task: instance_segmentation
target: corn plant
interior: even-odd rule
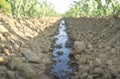
[[[12,9],[11,9],[13,17],[37,17],[48,16],[52,16],[57,14],[51,5],[52,4],[46,3],[48,2],[43,1],[40,3],[37,2],[37,0],[8,0],[8,1],[10,4]]]
[[[120,3],[119,5],[117,1],[115,2],[113,2],[112,5],[112,14],[117,15],[119,15],[120,13]]]
[[[21,14],[21,10],[22,0],[17,0],[19,1],[13,0],[8,0],[11,6],[11,9],[13,17],[19,17]]]
[[[70,9],[70,10],[67,11],[64,16],[79,16],[81,11],[80,6],[80,5],[82,5],[77,2],[73,2],[76,3],[72,5]]]
[[[36,7],[37,1],[36,0],[32,1],[33,0],[23,0],[23,2],[21,6],[22,10],[23,17],[24,16],[32,17],[32,14],[33,16],[36,11],[34,8],[35,5]]]
[[[119,0],[80,0],[76,2],[75,0],[74,5],[73,4],[69,11],[66,12],[65,16],[71,16],[69,15],[74,16],[97,16],[101,17],[102,16],[103,17],[104,16],[119,14],[120,12],[120,5]],[[103,2],[103,1],[105,1],[104,5]],[[77,7],[79,8],[76,8]]]
[[[11,8],[9,3],[5,0],[0,0],[0,12],[7,14],[10,14],[11,12]]]
[[[11,9],[13,17],[22,17],[20,16],[26,17],[24,16],[29,17],[33,16],[32,15],[32,12],[36,12],[31,10],[35,10],[33,9],[36,4],[37,0],[8,0],[10,4],[12,9]]]
[[[43,0],[40,4],[39,2],[39,11],[38,9],[39,13],[40,16],[39,17],[54,16],[59,14],[57,14],[57,13],[53,8],[52,4],[48,3],[44,1]]]

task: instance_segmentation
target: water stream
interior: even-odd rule
[[[72,69],[68,64],[70,60],[69,55],[71,51],[71,48],[67,48],[65,45],[68,40],[68,35],[66,31],[66,27],[65,22],[64,20],[61,20],[58,31],[58,34],[53,37],[56,39],[54,44],[54,48],[52,52],[52,54],[54,62],[52,65],[51,74],[53,77],[57,77],[54,79],[70,79],[70,76]]]

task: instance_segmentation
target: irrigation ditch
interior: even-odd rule
[[[59,17],[52,17],[36,19],[16,19],[6,15],[0,14],[0,79],[120,79],[120,24],[120,18],[109,17],[101,18],[95,18],[79,17],[81,18],[74,17],[64,18],[64,20]],[[49,72],[49,77],[48,75]]]

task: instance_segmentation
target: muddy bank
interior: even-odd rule
[[[66,18],[66,24],[68,27],[68,32],[70,36],[74,42],[73,43],[73,48],[72,52],[70,56],[72,56],[76,59],[72,62],[77,63],[75,64],[79,66],[78,67],[76,71],[74,71],[72,78],[73,79],[120,79],[120,42],[120,20],[119,18],[115,19],[111,17],[107,17],[109,18]]]
[[[61,18],[57,17],[36,19],[15,19],[9,16],[8,16],[1,14],[0,15],[0,79],[49,79],[47,78],[51,79],[46,75],[48,64],[50,63],[51,51],[51,44],[52,44],[54,39],[53,37],[55,34],[57,30],[57,26],[59,23],[59,19]]]

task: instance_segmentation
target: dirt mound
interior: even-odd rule
[[[68,28],[68,32],[70,36],[74,41],[74,44],[72,53],[71,53],[75,59],[75,61],[78,65],[78,69],[76,69],[80,71],[75,71],[74,74],[75,76],[72,77],[72,79],[120,79],[120,42],[120,20],[118,17],[117,19],[111,18],[66,18],[67,28]]]
[[[50,52],[51,46],[51,44],[54,39],[53,40],[53,36],[56,32],[60,17],[55,17],[49,18],[51,17],[46,18],[36,19],[15,19],[9,16],[3,15],[4,14],[0,14],[0,79],[48,79],[49,77],[45,75],[46,68],[49,67],[46,65],[50,63],[50,58],[51,50]]]

